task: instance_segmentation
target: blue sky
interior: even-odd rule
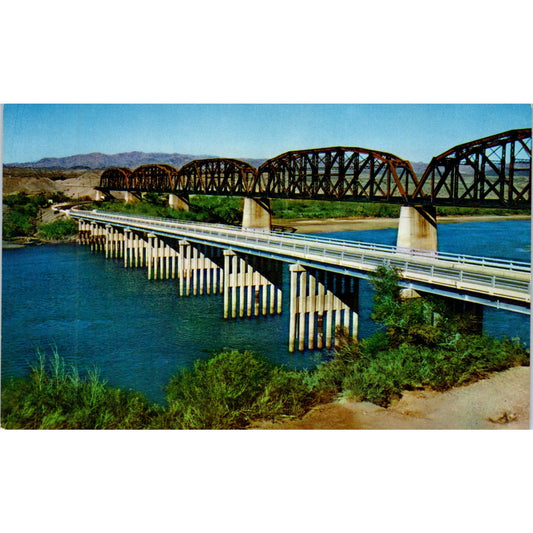
[[[365,147],[391,152],[410,161],[426,161],[457,144],[510,129],[531,127],[531,108],[529,104],[448,104],[324,104],[189,104],[185,105],[103,104],[7,104],[3,109],[3,157],[5,163],[36,161],[44,157],[59,157],[93,152],[114,153],[133,151],[177,153],[242,158],[269,158],[289,150],[340,145]]]

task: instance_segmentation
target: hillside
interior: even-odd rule
[[[131,152],[119,153],[110,155],[97,152],[88,154],[81,154],[58,158],[53,158],[47,157],[35,162],[11,163],[4,165],[4,168],[60,169],[104,169],[112,167],[126,167],[133,169],[141,165],[150,164],[167,164],[178,168],[191,161],[197,159],[213,158],[219,156],[201,155],[193,155],[174,153],[170,154],[166,153],[147,153],[136,151]],[[259,165],[265,160],[255,159],[242,159],[255,166]]]
[[[22,193],[33,195],[41,193],[62,193],[71,198],[83,200],[88,199],[95,199],[96,192],[93,188],[99,184],[99,181],[103,170],[55,170],[24,168],[3,168],[3,188],[2,195],[6,196],[11,194]]]

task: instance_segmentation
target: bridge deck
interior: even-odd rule
[[[298,262],[303,265],[364,278],[381,265],[399,268],[402,276],[402,286],[522,313],[529,314],[531,268],[529,263],[488,258],[410,250],[403,251],[391,246],[356,242],[348,242],[320,237],[249,230],[223,225],[192,223],[141,216],[132,216],[94,211],[90,212],[73,209],[68,212],[74,218],[122,227],[174,238],[179,238],[288,262]]]

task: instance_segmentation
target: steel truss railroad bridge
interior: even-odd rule
[[[191,194],[242,196],[257,199],[285,198],[398,203],[410,205],[458,205],[463,206],[521,208],[530,206],[531,178],[531,129],[515,129],[458,145],[433,158],[419,179],[415,173],[410,162],[390,153],[358,147],[336,147],[289,151],[266,161],[257,168],[243,161],[225,158],[194,160],[177,169],[169,165],[161,164],[142,165],[134,170],[126,168],[111,168],[104,171],[98,189],[107,195],[112,191],[124,191],[135,194],[146,192],[167,193],[184,198]]]

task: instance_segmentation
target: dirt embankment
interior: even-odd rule
[[[4,169],[3,174],[3,196],[19,193],[25,193],[29,195],[41,193],[62,193],[71,198],[80,200],[89,199],[93,200],[97,197],[94,187],[98,186],[102,170],[75,170],[63,171],[59,170],[49,174],[49,175],[37,172],[32,169]]]
[[[302,419],[276,423],[266,422],[257,425],[254,429],[529,429],[530,381],[530,367],[516,367],[494,374],[488,378],[469,385],[455,388],[445,392],[425,391],[406,391],[401,399],[386,409],[367,402],[358,402],[350,400],[341,400],[318,406],[305,415]]]

